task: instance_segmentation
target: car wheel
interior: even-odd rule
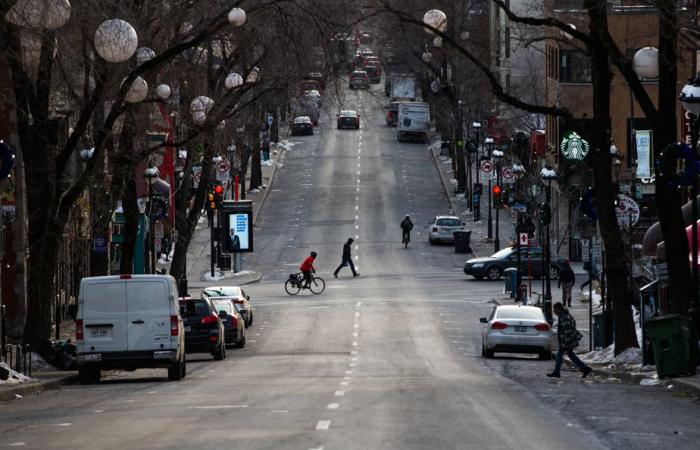
[[[502,271],[500,267],[496,266],[492,266],[488,268],[487,269],[487,275],[488,279],[494,281],[500,279]]]
[[[482,352],[484,357],[488,359],[490,359],[494,358],[495,354],[496,353],[492,350],[489,350],[485,345],[483,346],[482,347]]]
[[[246,339],[245,335],[243,335],[241,339],[236,343],[236,348],[243,348],[245,347]]]
[[[542,360],[551,360],[552,356],[552,355],[551,351],[541,351],[539,354],[539,359]]]
[[[78,371],[79,379],[80,384],[92,384],[100,382],[101,373],[100,366],[96,365],[88,364],[89,365],[80,366]]]
[[[249,314],[249,318],[248,327],[252,326],[253,324],[254,317],[252,311]]]
[[[551,267],[550,265],[550,279],[555,280],[557,280],[559,277],[560,269],[557,267],[552,265]]]
[[[431,245],[435,245],[436,243],[434,239],[433,238],[429,238],[429,244]]]
[[[172,364],[168,369],[168,379],[171,381],[178,381],[182,379],[183,375],[183,360],[179,360]]]

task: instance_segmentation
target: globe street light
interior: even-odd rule
[[[544,303],[543,307],[545,316],[550,325],[553,321],[552,312],[551,279],[551,259],[550,236],[551,210],[551,187],[552,181],[556,179],[557,175],[554,169],[549,164],[541,170],[540,175],[541,179],[547,183],[546,198],[545,203],[542,208],[540,217],[542,225],[546,226],[544,248],[544,276],[545,282]]]
[[[499,220],[500,202],[502,191],[500,175],[501,169],[501,161],[504,155],[503,151],[497,149],[492,151],[492,157],[494,161],[494,168],[496,176],[496,184],[494,187],[494,195],[498,197],[499,203],[496,203],[494,198],[496,213],[496,217],[495,222],[496,226],[495,230],[494,247],[494,253],[500,251],[499,226]]]
[[[144,172],[143,176],[148,186],[148,192],[149,200],[147,212],[149,228],[149,273],[154,274],[155,272],[155,256],[154,233],[153,208],[153,191],[152,189],[153,185],[159,176],[159,170],[155,167],[149,166]]]
[[[690,249],[691,247],[692,273],[693,286],[692,293],[692,301],[689,313],[691,321],[694,325],[696,330],[700,330],[700,298],[698,292],[698,238],[697,234],[698,208],[697,204],[698,188],[697,175],[694,175],[692,186],[692,213],[691,236]],[[685,85],[679,97],[683,106],[691,115],[691,144],[692,158],[696,160],[698,152],[697,146],[700,123],[700,79],[696,77]]]

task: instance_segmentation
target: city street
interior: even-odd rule
[[[73,385],[0,404],[0,445],[35,449],[156,448],[326,449],[497,449],[696,448],[700,435],[697,400],[672,394],[662,387],[631,385],[595,377],[581,381],[579,373],[564,369],[561,380],[544,377],[554,364],[526,354],[487,360],[481,357],[481,317],[487,316],[496,302],[503,301],[502,282],[477,281],[462,272],[462,264],[470,255],[455,254],[453,246],[427,244],[428,221],[451,210],[432,157],[425,144],[397,143],[394,129],[385,126],[382,85],[373,84],[371,91],[342,89],[339,109],[356,109],[361,115],[361,130],[335,129],[336,106],[326,105],[314,136],[288,137],[292,146],[284,153],[255,229],[255,253],[248,258],[248,269],[264,274],[260,282],[246,287],[256,311],[245,349],[229,349],[226,360],[215,363],[209,355],[188,355],[188,375],[182,382],[168,382],[165,369],[109,373],[98,386]],[[317,274],[326,280],[326,291],[318,296],[305,291],[294,297],[284,293],[284,282],[312,250],[318,252]],[[352,254],[360,276],[355,279],[346,267],[335,280],[333,272],[341,260],[342,244],[350,237],[354,239]],[[399,223],[407,213],[415,224],[409,248],[403,248]]]

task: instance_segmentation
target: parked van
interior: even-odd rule
[[[78,355],[79,378],[82,384],[99,382],[101,370],[115,369],[134,370],[140,368],[167,368],[169,380],[179,380],[186,375],[185,347],[183,322],[179,311],[177,286],[174,278],[168,275],[121,275],[117,276],[87,277],[81,280],[76,321],[76,336]]]

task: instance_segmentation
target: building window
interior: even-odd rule
[[[589,58],[580,52],[575,50],[564,50],[560,50],[559,65],[559,81],[566,83],[590,83],[592,79],[591,76],[591,67]]]

